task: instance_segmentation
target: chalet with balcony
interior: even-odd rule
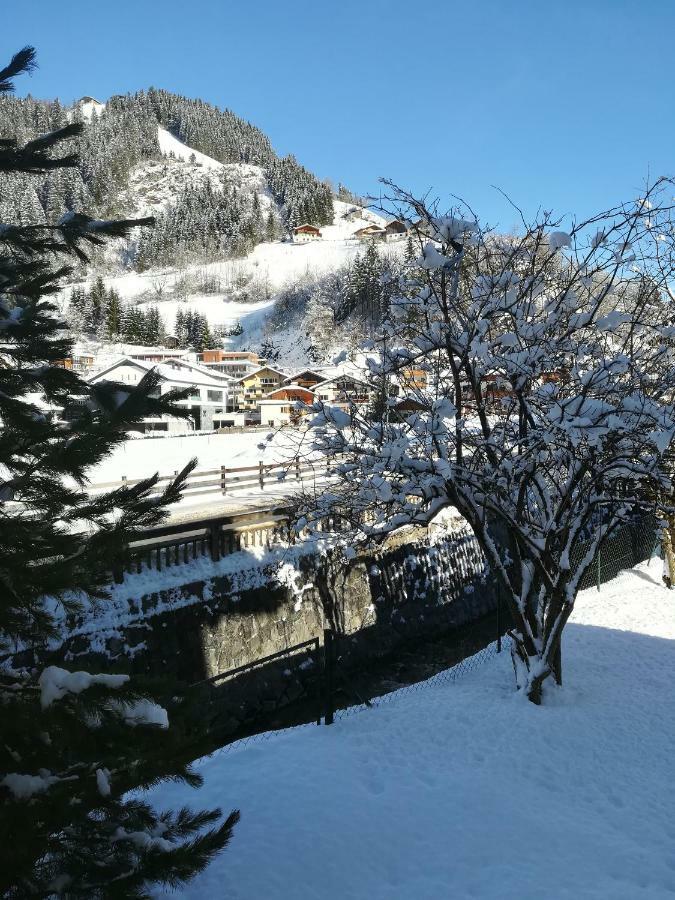
[[[313,389],[317,399],[328,404],[344,404],[355,403],[360,404],[370,402],[370,392],[367,384],[355,377],[347,374],[338,374],[315,385]]]
[[[297,425],[307,412],[297,405],[302,404],[310,405],[317,399],[313,392],[297,384],[287,384],[269,393],[263,400],[259,401],[260,421],[262,425],[267,425],[271,427],[280,427],[288,424]]]
[[[317,384],[325,380],[325,375],[315,371],[307,369],[296,373],[286,379],[283,383],[285,385],[297,385],[311,390]]]
[[[265,364],[266,360],[260,357],[255,352],[245,351],[227,351],[220,349],[210,349],[198,354],[198,358],[202,365],[212,371],[217,371],[227,375],[236,380],[259,369]]]
[[[320,240],[322,236],[320,229],[315,226],[306,223],[292,229],[293,243],[303,243],[316,240]]]
[[[387,242],[395,241],[404,237],[407,233],[407,226],[402,220],[394,220],[387,223],[384,229],[385,233],[385,238]]]
[[[287,378],[286,374],[270,366],[265,365],[237,379],[233,387],[235,392],[234,408],[243,411],[256,409],[260,401],[266,398],[269,393],[282,385]]]
[[[359,229],[353,233],[353,237],[359,240],[364,241],[373,240],[378,241],[382,241],[386,239],[387,233],[384,228],[374,224],[369,225]]]

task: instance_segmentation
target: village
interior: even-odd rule
[[[256,426],[279,428],[288,425],[297,426],[315,403],[326,403],[346,410],[371,403],[372,392],[358,363],[346,361],[337,365],[322,365],[297,371],[286,371],[270,364],[255,352],[212,349],[199,352],[161,347],[130,346],[113,361],[101,367],[96,356],[81,354],[59,361],[64,368],[78,370],[91,385],[108,380],[135,387],[152,368],[161,376],[159,391],[162,396],[173,390],[189,390],[188,396],[177,405],[190,411],[188,420],[166,416],[146,418],[136,426],[134,437],[144,434],[162,435],[183,434],[188,430],[197,432],[238,430]],[[426,389],[427,375],[421,368],[409,367],[389,386],[390,408],[394,414],[412,411],[416,408],[415,392]]]

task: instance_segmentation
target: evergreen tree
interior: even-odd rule
[[[97,333],[104,317],[104,312],[107,296],[105,285],[102,277],[98,275],[89,293],[89,321],[87,324],[87,330],[93,333]]]
[[[124,237],[138,221],[96,221],[77,213],[56,225],[28,228],[11,225],[0,231],[0,419],[4,425],[0,434],[0,650],[5,658],[17,645],[37,650],[59,631],[54,609],[76,614],[83,594],[104,599],[109,570],[131,540],[160,520],[167,504],[177,499],[191,463],[156,500],[150,495],[158,477],[92,499],[81,489],[89,470],[124,440],[126,430],[148,415],[180,414],[174,404],[180,393],[153,399],[159,377],[152,371],[135,387],[113,383],[88,384],[74,372],[52,364],[72,352],[49,297],[57,293],[66,269],[51,265],[53,252],[85,260],[87,247],[100,245],[107,237]],[[220,821],[220,811],[158,813],[140,798],[125,799],[125,791],[167,777],[200,780],[176,762],[171,728],[157,741],[157,725],[143,724],[142,709],[163,715],[126,675],[73,673],[52,665],[42,671],[35,665],[19,671],[7,664],[0,671],[0,802],[0,895],[11,898],[62,895],[74,898],[146,897],[153,882],[176,887],[193,876],[227,843],[238,813]],[[40,172],[78,164],[73,155],[51,156],[63,138],[80,134],[81,125],[74,123],[28,144],[0,141],[0,172]],[[0,92],[11,90],[13,77],[33,67],[35,51],[26,47],[0,73]],[[136,715],[136,728],[127,721]]]
[[[122,328],[122,304],[118,294],[112,287],[106,294],[103,318],[106,339],[114,341],[119,339]]]
[[[86,324],[90,318],[89,303],[89,297],[82,287],[77,287],[72,289],[70,296],[67,314],[68,322],[70,326],[75,333],[82,333],[86,331]]]
[[[409,232],[407,237],[405,254],[404,255],[404,260],[405,264],[411,266],[414,264],[417,257],[414,246],[412,236]]]
[[[385,286],[385,266],[379,254],[375,243],[370,241],[363,255],[357,255],[350,270],[342,301],[336,315],[337,321],[341,322],[355,314],[369,330],[379,325],[386,311],[390,292]]]
[[[182,349],[186,349],[189,345],[189,335],[187,315],[186,313],[179,309],[176,314],[175,328],[174,330],[178,345]]]
[[[271,209],[267,216],[265,232],[265,241],[272,242],[277,239],[277,226],[275,217],[273,212]]]
[[[128,305],[125,309],[122,318],[122,336],[125,342],[133,344],[143,344],[145,337],[145,317],[143,312],[139,307]]]
[[[145,314],[144,329],[144,343],[151,345],[157,345],[162,343],[165,336],[162,319],[159,310],[156,305],[149,307]]]

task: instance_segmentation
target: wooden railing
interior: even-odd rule
[[[145,530],[141,536],[129,545],[123,558],[119,560],[113,571],[114,581],[121,583],[125,573],[141,572],[145,568],[160,570],[189,562],[197,558],[206,557],[216,561],[227,555],[253,547],[263,547],[268,548],[278,541],[293,543],[295,535],[292,527],[290,507],[277,507],[181,523],[169,524]]]
[[[171,523],[144,530],[138,538],[129,544],[113,569],[113,579],[120,584],[126,573],[139,573],[145,569],[160,570],[185,564],[200,558],[208,558],[215,562],[228,555],[252,548],[269,548],[278,543],[293,544],[297,536],[295,525],[296,512],[289,502],[285,505],[272,506],[225,515],[217,513],[201,520]],[[332,513],[315,526],[319,531],[340,531],[347,525],[346,519]]]
[[[295,460],[291,462],[266,464],[262,462],[253,465],[234,468],[223,466],[212,469],[192,472],[186,481],[183,493],[187,498],[214,492],[224,495],[240,490],[249,489],[258,487],[262,490],[271,484],[281,485],[285,482],[299,482],[315,478],[324,478],[328,474],[325,461],[321,460],[314,462]],[[141,479],[129,479],[125,476],[121,476],[121,480],[94,484],[88,487],[89,492],[95,494],[140,483]],[[160,494],[163,489],[179,472],[175,471],[173,475],[161,476],[153,493]]]

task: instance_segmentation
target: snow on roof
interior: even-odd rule
[[[333,375],[313,386],[317,390],[325,386],[343,378],[351,381],[361,386],[368,387],[367,383],[363,378],[348,372],[342,372]]]
[[[155,366],[163,375],[166,371],[166,376],[176,381],[176,373],[186,370],[194,372],[214,382],[222,383],[225,382],[233,382],[234,380],[231,376],[190,360],[181,360],[169,360],[158,363]]]
[[[116,360],[105,368],[88,377],[88,381],[98,380],[123,365],[135,367],[145,372],[154,370],[167,380],[188,384],[202,384],[207,386],[222,387],[226,384],[234,381],[230,376],[203,367],[187,360],[161,362],[153,363],[125,356]]]
[[[87,376],[85,380],[91,382],[100,378],[104,375],[123,365],[129,365],[146,372],[150,371],[153,367],[150,363],[126,356],[123,356],[106,365],[105,367]]]
[[[319,228],[315,226],[308,223],[303,223],[303,224],[293,228],[293,232],[306,231],[312,231],[317,233],[321,233]]]
[[[315,376],[320,379],[326,378],[322,372],[317,369],[307,368],[303,369],[297,370],[291,375],[287,377],[287,383],[294,381],[304,375],[310,375]]]
[[[268,370],[280,375],[284,378],[286,377],[286,373],[269,365],[264,365],[260,367],[235,380],[238,383],[246,380],[256,375],[265,370]]]
[[[313,390],[294,383],[282,385],[274,389],[264,396],[266,400],[271,400],[278,399],[273,395],[288,391],[295,391],[296,393],[307,394],[313,397],[315,393]],[[287,398],[277,398],[280,399],[289,399]]]
[[[354,232],[354,235],[357,236],[365,234],[379,234],[384,232],[386,230],[380,226],[375,224],[371,224],[359,229]]]

